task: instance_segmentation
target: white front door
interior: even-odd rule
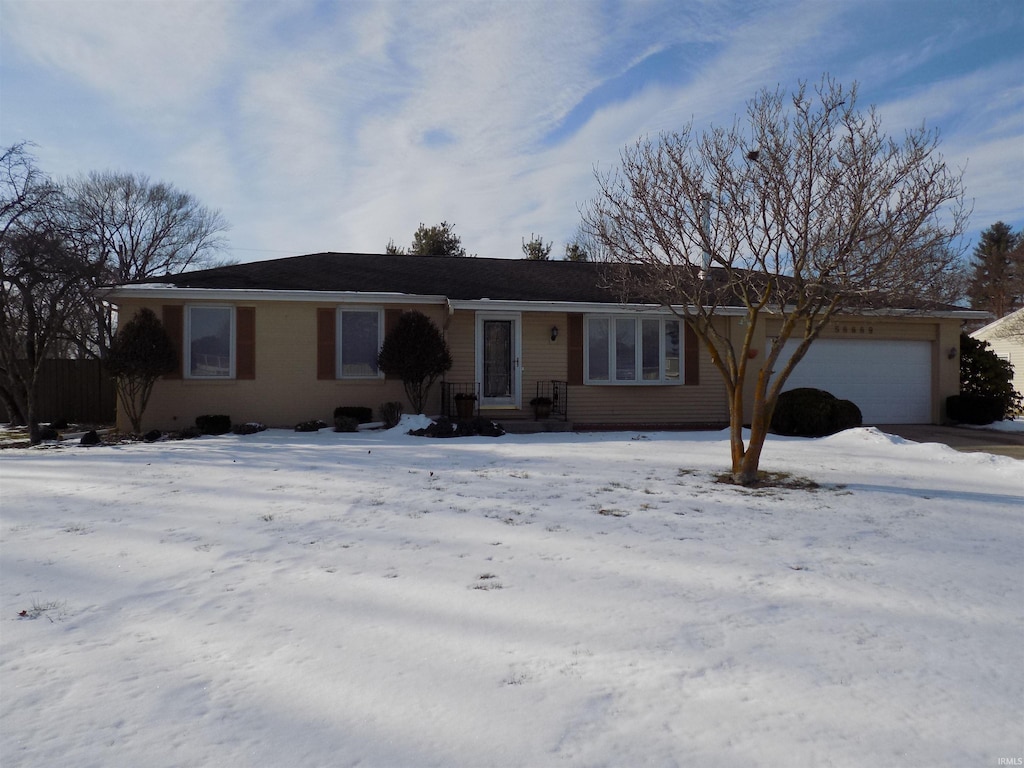
[[[482,407],[520,407],[521,369],[521,319],[519,313],[478,313],[476,317],[477,361],[476,379],[480,389]]]

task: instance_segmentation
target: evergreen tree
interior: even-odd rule
[[[983,232],[979,243],[974,249],[973,273],[968,290],[972,308],[992,312],[998,319],[1024,305],[1024,236],[1020,233],[1014,233],[1011,228],[1000,220]]]
[[[409,255],[432,256],[449,256],[464,257],[468,255],[461,243],[461,239],[454,231],[454,225],[442,220],[440,225],[428,227],[422,222],[414,234],[412,243],[408,251]]]
[[[431,387],[438,377],[450,369],[453,363],[447,343],[435,324],[425,315],[417,311],[403,312],[396,325],[386,337],[378,357],[378,367],[387,374],[399,377],[402,381],[414,413],[422,413]]]
[[[578,242],[567,243],[565,247],[565,260],[569,261],[584,262],[590,260],[587,251],[583,245],[577,241]]]
[[[541,236],[536,236],[531,233],[531,238],[529,241],[523,240],[522,245],[522,249],[524,254],[528,260],[547,260],[549,259],[553,244],[549,241],[546,245]]]
[[[1011,418],[1022,410],[1022,395],[1013,389],[1014,366],[994,352],[987,341],[979,340],[962,333],[960,339],[960,388],[962,397],[983,398],[992,401],[994,409],[991,418],[981,419],[979,423],[987,423],[992,420]]]
[[[154,313],[147,308],[143,308],[117,332],[113,340],[105,363],[108,370],[114,377],[119,398],[131,422],[133,431],[138,434],[142,433],[141,421],[155,383],[159,377],[175,370],[177,363],[177,352],[166,331]]]

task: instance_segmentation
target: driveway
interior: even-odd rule
[[[1024,460],[1024,432],[1009,432],[948,426],[922,425],[881,425],[877,427],[882,431],[921,443],[941,443],[963,452],[984,452]]]

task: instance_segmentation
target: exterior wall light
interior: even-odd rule
[[[957,357],[958,351],[956,347],[951,347],[948,352],[948,359],[951,360],[955,359]]]
[[[557,326],[552,326],[550,336],[552,342],[556,341],[559,333],[559,330]]]

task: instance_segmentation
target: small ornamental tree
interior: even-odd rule
[[[157,317],[151,310],[144,308],[119,330],[113,340],[105,362],[108,370],[114,377],[118,396],[131,422],[133,431],[138,434],[142,432],[141,421],[155,383],[160,376],[172,372],[177,366],[177,353],[169,336]]]
[[[791,95],[766,89],[749,101],[745,120],[699,132],[688,126],[655,139],[643,138],[623,150],[621,168],[597,174],[598,194],[583,210],[583,228],[598,246],[594,260],[607,262],[606,282],[629,301],[660,305],[687,323],[723,380],[729,404],[732,479],[739,484],[754,485],[776,402],[795,366],[837,315],[925,303],[946,280],[959,258],[955,246],[967,222],[962,173],[946,165],[938,149],[938,133],[921,126],[898,139],[888,137],[874,108],[858,109],[856,84],[848,89],[826,75],[815,88],[801,82]],[[761,326],[772,323],[770,340],[754,363]],[[742,316],[737,334],[724,318],[738,311]],[[782,354],[790,339],[796,348],[786,360]]]
[[[452,358],[447,344],[437,326],[425,315],[416,311],[402,313],[394,329],[386,336],[378,358],[378,366],[385,374],[399,377],[403,382],[406,394],[415,413],[423,413],[429,390],[437,379],[452,367]]]

